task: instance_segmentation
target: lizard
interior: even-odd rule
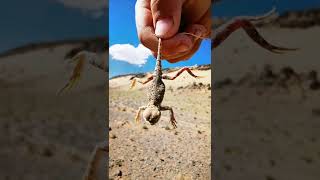
[[[148,77],[145,81],[138,80],[139,83],[145,84],[152,81],[148,89],[148,105],[139,107],[135,117],[135,121],[137,122],[141,119],[140,115],[143,110],[143,119],[148,122],[152,125],[155,125],[159,120],[161,116],[161,111],[169,111],[170,115],[170,121],[173,127],[173,128],[177,128],[177,122],[174,116],[173,108],[169,106],[162,106],[161,104],[163,100],[165,93],[165,85],[162,79],[173,80],[179,76],[182,72],[186,71],[192,76],[196,78],[200,78],[202,76],[196,76],[188,67],[184,67],[178,71],[175,76],[171,76],[162,74],[161,55],[161,38],[159,38],[158,43],[158,48],[155,68],[154,73]],[[133,77],[130,89],[134,87],[137,80],[137,78]]]

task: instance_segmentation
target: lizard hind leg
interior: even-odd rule
[[[140,122],[141,116],[141,111],[146,109],[148,107],[146,106],[143,106],[139,107],[139,108],[136,114],[135,118],[135,122],[138,123]]]
[[[95,180],[97,179],[98,167],[100,162],[103,157],[107,157],[108,156],[109,146],[108,148],[108,144],[106,141],[99,144],[97,144],[94,150],[91,155],[91,157],[86,169],[85,173],[83,177],[83,180]]]
[[[197,78],[202,78],[205,76],[198,76],[194,74],[193,73],[190,69],[191,68],[185,67],[183,68],[182,68],[179,70],[178,71],[174,76],[164,75],[163,74],[162,78],[168,80],[173,80],[177,78],[179,76],[185,71],[189,72],[187,73],[190,74],[192,77]]]

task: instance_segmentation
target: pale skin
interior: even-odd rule
[[[137,34],[140,41],[143,45],[151,50],[156,58],[158,43],[158,38],[162,38],[162,59],[165,59],[169,62],[174,63],[180,61],[189,59],[198,49],[202,39],[196,38],[187,34],[188,33],[193,34],[199,37],[209,38],[211,30],[211,12],[210,10],[211,0],[203,0],[199,1],[195,0],[137,0],[135,7],[135,15],[137,30]]]

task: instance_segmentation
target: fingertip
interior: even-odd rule
[[[164,38],[168,36],[168,34],[173,27],[173,20],[170,18],[162,18],[164,19],[159,19],[156,23],[155,32],[156,36],[160,38]]]
[[[146,47],[150,49],[152,51],[157,51],[158,41],[158,39],[155,35],[154,30],[153,28],[149,26],[150,27],[144,27],[139,33],[139,39],[142,44]]]
[[[177,52],[180,53],[186,52],[192,49],[193,45],[193,37],[191,37],[187,35],[181,35],[180,41],[177,48]]]
[[[205,26],[200,24],[194,24],[190,25],[188,28],[187,26],[186,32],[192,34],[192,35],[190,36],[194,35],[193,37],[195,38],[193,39],[198,39],[198,38],[202,39],[206,38],[209,34],[208,32],[209,32]]]

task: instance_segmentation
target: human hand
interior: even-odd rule
[[[137,0],[135,7],[135,14],[138,37],[143,45],[151,50],[156,57],[158,42],[158,38],[162,38],[162,49],[161,54],[162,58],[172,63],[189,59],[198,49],[203,39],[198,37],[209,37],[211,30],[211,21],[210,10],[211,0]],[[189,35],[191,34],[196,36]]]

